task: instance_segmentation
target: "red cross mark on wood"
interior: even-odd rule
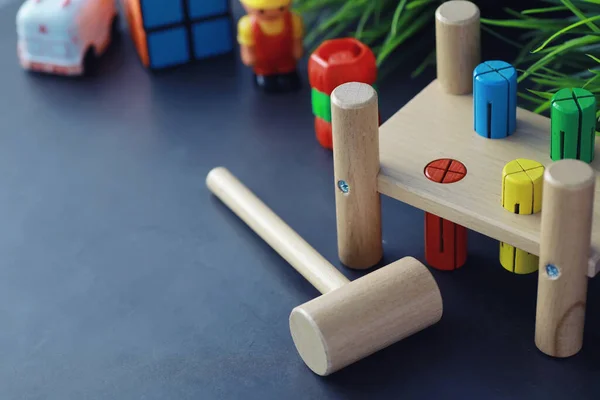
[[[467,175],[467,170],[464,164],[459,161],[451,159],[439,159],[431,162],[425,167],[425,176],[430,180],[437,183],[448,184],[457,182],[463,179]]]

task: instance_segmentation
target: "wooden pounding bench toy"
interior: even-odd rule
[[[338,251],[341,262],[351,269],[368,269],[379,263],[383,256],[380,194],[384,194],[425,211],[426,260],[432,267],[446,271],[461,267],[467,260],[467,229],[471,229],[500,241],[500,261],[504,268],[518,274],[539,272],[537,300],[535,342],[540,351],[555,357],[569,357],[582,348],[588,278],[596,275],[600,251],[600,228],[592,222],[598,219],[597,172],[600,166],[595,156],[595,97],[581,88],[567,89],[557,92],[552,102],[551,120],[516,107],[516,71],[512,65],[498,60],[480,62],[479,9],[469,1],[448,1],[437,8],[436,19],[438,77],[379,128],[378,97],[371,84],[358,82],[343,83],[330,94],[334,165]],[[351,283],[224,168],[216,168],[207,175],[207,187],[323,294],[319,297],[293,309],[289,319],[293,342],[306,365],[318,375],[328,375],[439,321],[443,313],[442,299],[435,280],[425,266],[410,256],[370,273]]]
[[[378,129],[376,92],[367,84],[354,82],[338,86],[331,96],[339,258],[345,266],[358,269],[371,268],[382,256],[380,193],[426,211],[426,258],[431,267],[447,270],[459,268],[466,260],[466,230],[470,229],[500,241],[500,260],[505,269],[515,273],[540,272],[535,336],[538,349],[557,358],[573,355],[581,349],[588,277],[596,276],[600,246],[600,225],[591,223],[598,220],[597,172],[600,165],[595,157],[595,118],[596,100],[591,93],[579,88],[561,90],[554,96],[550,119],[516,107],[516,71],[510,64],[496,60],[480,62],[480,19],[478,7],[467,1],[447,1],[436,11],[437,78]]]
[[[221,167],[213,169],[208,175],[206,181],[208,188],[314,286],[323,295],[293,309],[289,320],[292,337],[299,354],[310,369],[317,374],[325,376],[390,345],[439,321],[443,311],[442,298],[435,280],[427,268],[414,258],[407,257],[351,282],[276,215],[259,199],[227,170]]]

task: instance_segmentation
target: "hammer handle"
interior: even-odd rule
[[[210,171],[206,179],[206,183],[209,189],[256,233],[264,240],[318,290],[323,294],[334,290],[348,283],[348,279],[314,249],[282,220],[244,185],[226,169],[222,167],[218,167]]]

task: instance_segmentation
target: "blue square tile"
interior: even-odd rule
[[[144,22],[144,26],[146,29],[150,29],[170,24],[179,23],[183,21],[184,15],[181,0],[141,0],[141,5]]]
[[[185,63],[190,60],[187,31],[183,26],[171,29],[148,34],[148,46],[150,58],[150,64],[151,68],[163,68],[177,65]]]
[[[196,23],[193,27],[194,49],[195,57],[199,59],[226,53],[233,49],[232,24],[230,17],[223,17],[223,18]]]
[[[189,7],[189,14],[191,19],[204,18],[214,16],[228,12],[228,0],[188,0]]]

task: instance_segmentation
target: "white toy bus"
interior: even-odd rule
[[[22,67],[28,70],[64,75],[81,75],[85,73],[91,62],[104,53],[108,47],[117,28],[118,11],[114,0],[26,0],[19,10],[16,19],[18,39],[18,56]]]

